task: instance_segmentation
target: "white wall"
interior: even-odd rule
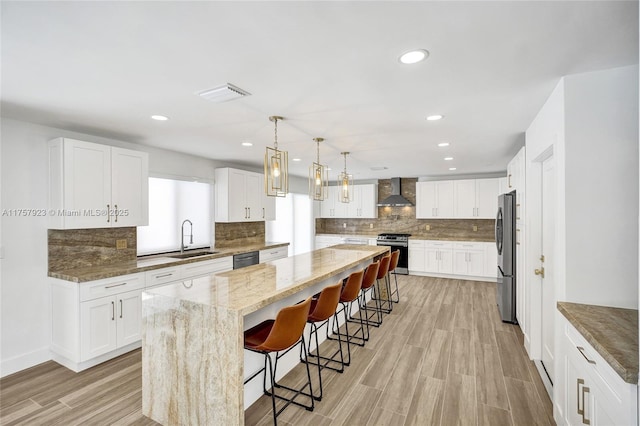
[[[0,272],[0,377],[50,359],[49,352],[50,331],[49,326],[49,291],[47,277],[47,217],[17,217],[3,216],[0,225],[0,252],[4,251]],[[61,136],[149,152],[149,169],[152,176],[194,178],[213,182],[215,167],[244,167],[180,153],[104,138],[2,118],[1,126],[0,179],[2,183],[1,204],[2,209],[47,209],[48,172],[47,141]],[[294,177],[292,186],[302,187],[306,180]]]
[[[565,161],[566,233],[566,298],[572,302],[605,305],[636,309],[638,305],[638,77],[638,66],[632,66],[603,71],[567,76],[565,80],[565,135],[566,157]]]

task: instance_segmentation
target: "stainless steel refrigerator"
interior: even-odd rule
[[[497,280],[497,303],[502,322],[517,323],[516,316],[516,256],[515,215],[516,191],[511,192],[498,196],[498,209],[495,226],[495,236],[497,248],[498,261]]]

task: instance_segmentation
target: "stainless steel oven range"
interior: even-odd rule
[[[400,250],[398,265],[395,270],[397,274],[401,274],[408,275],[408,239],[411,234],[387,233],[378,234],[377,241],[377,246],[389,246],[391,251]]]

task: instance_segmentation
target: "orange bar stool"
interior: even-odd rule
[[[377,288],[375,293],[375,297],[380,300],[379,301],[382,312],[389,313],[391,312],[393,307],[390,297],[390,286],[387,277],[389,269],[391,259],[391,255],[389,254],[383,257],[380,261],[380,265],[377,276]],[[383,280],[383,284],[386,289],[386,299],[383,299],[380,290],[380,280]],[[386,303],[386,307],[382,304]]]
[[[382,322],[382,311],[379,304],[379,300],[373,297],[371,298],[375,305],[370,315],[369,312],[370,309],[367,304],[366,297],[368,291],[374,294],[376,281],[380,265],[380,260],[372,263],[367,267],[364,275],[360,293],[359,305],[364,311],[364,322],[366,326],[366,334],[363,340],[357,337],[354,337],[355,340],[361,340],[363,346],[365,341],[369,340],[369,326],[372,325],[378,327]],[[351,320],[351,322],[358,322],[354,320]]]
[[[390,275],[393,274],[395,282],[395,290],[391,293],[390,298],[393,303],[399,303],[399,296],[397,276],[395,270],[399,261],[400,251],[396,250],[391,253],[391,258],[389,268],[389,275],[388,279],[390,283]],[[393,298],[395,294],[395,299]]]
[[[313,397],[320,402],[323,395],[322,377],[321,370],[325,368],[331,369],[340,373],[344,372],[344,360],[342,348],[342,340],[338,329],[338,335],[339,347],[331,356],[327,357],[320,355],[320,348],[318,338],[318,329],[326,325],[328,331],[330,319],[333,317],[335,323],[337,323],[337,309],[340,299],[342,287],[342,283],[338,282],[336,285],[325,287],[321,292],[318,299],[312,299],[311,303],[310,312],[307,318],[307,323],[309,323],[311,328],[308,345],[307,358],[303,359],[301,350],[301,362],[309,363],[309,358],[315,358],[317,362],[319,385],[319,395]],[[311,354],[311,343],[314,336],[317,354]],[[339,353],[340,359],[335,359]],[[339,367],[334,365],[339,363]]]
[[[365,324],[362,317],[362,310],[358,309],[360,327],[352,334],[349,333],[348,323],[351,316],[351,312],[352,306],[355,301],[358,301],[363,279],[364,271],[363,270],[351,273],[342,289],[340,297],[340,307],[336,315],[343,311],[345,322],[345,328],[346,334],[345,338],[347,345],[347,359],[343,364],[347,366],[350,365],[351,357],[351,353],[350,348],[352,343],[355,343],[352,338],[360,332],[363,340],[365,337]],[[339,331],[339,325],[336,321],[334,324],[334,332]],[[328,329],[327,332],[327,339],[336,340],[328,335]]]
[[[314,406],[313,392],[308,364],[306,364],[307,376],[307,383],[297,390],[281,385],[276,384],[275,379],[278,359],[299,343],[306,359],[306,347],[303,333],[305,328],[311,304],[311,297],[301,303],[281,309],[276,316],[275,320],[267,320],[244,332],[244,349],[265,355],[265,363],[263,368],[244,381],[245,384],[264,371],[263,386],[264,393],[271,396],[273,413],[274,425],[277,425],[277,416],[292,403],[313,412]],[[292,398],[286,398],[275,393],[276,386],[295,392]],[[310,400],[310,405],[305,405],[294,400],[301,394],[308,396]],[[276,412],[275,397],[288,402]],[[268,362],[271,389],[267,390],[266,382],[267,372],[267,364]],[[271,355],[275,351],[275,367],[272,362]],[[308,385],[309,393],[303,392]]]

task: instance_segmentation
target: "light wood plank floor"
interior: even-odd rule
[[[495,284],[469,281],[407,276],[399,276],[401,301],[385,319],[382,326],[371,330],[371,339],[365,347],[357,347],[352,354],[352,363],[342,375],[326,369],[323,373],[325,395],[312,413],[295,406],[288,407],[279,418],[279,425],[316,425],[514,425],[553,424],[551,403],[533,363],[529,361],[522,346],[519,327],[500,322],[495,303]],[[141,356],[138,350],[77,374],[53,362],[48,362],[0,380],[0,425],[57,425],[150,425],[157,424],[141,415]],[[271,425],[270,399],[262,396],[246,413],[246,424]],[[305,373],[301,364],[282,380],[290,385],[300,384]]]

